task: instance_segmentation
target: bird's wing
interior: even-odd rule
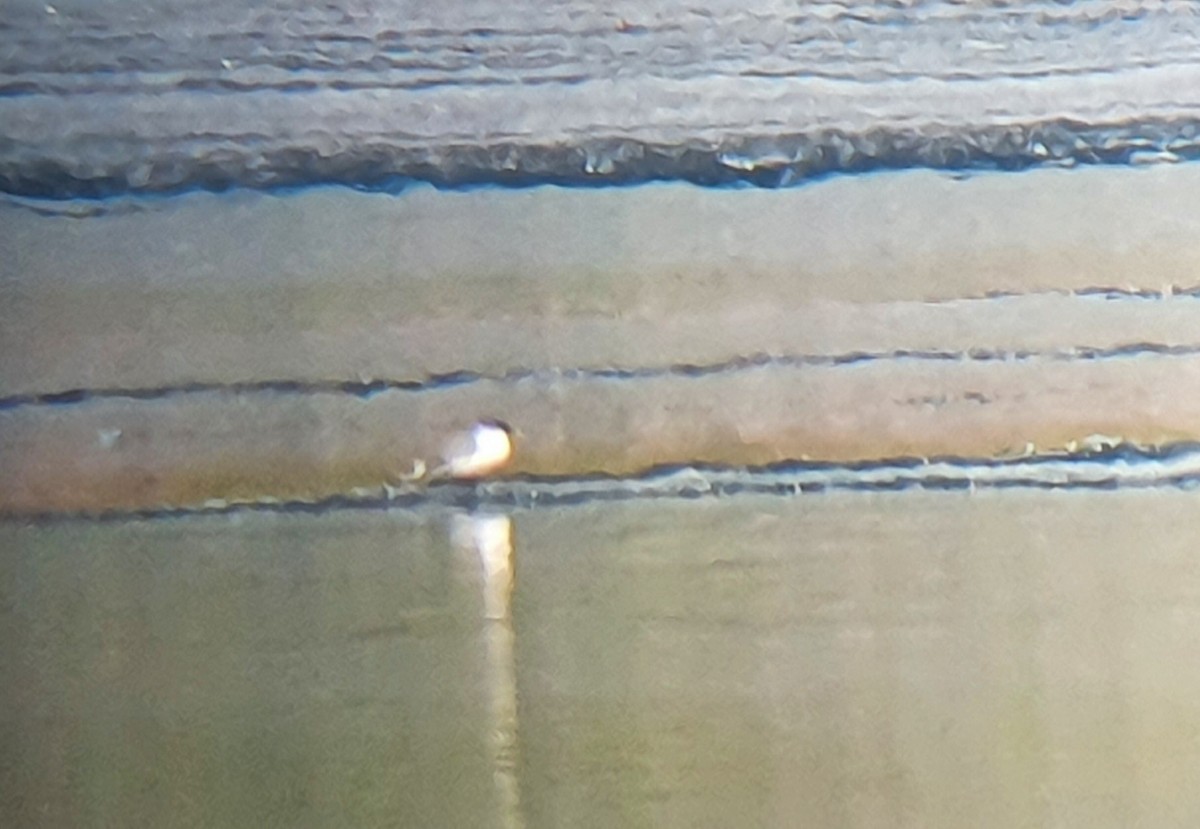
[[[429,474],[429,478],[439,478],[454,474],[457,466],[474,453],[476,448],[473,436],[468,432],[461,432],[455,434],[444,443],[441,451],[438,465]]]

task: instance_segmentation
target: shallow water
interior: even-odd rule
[[[1134,163],[1198,157],[1196,35],[1189,3],[1090,2],[966,3],[950,0],[898,4],[767,2],[750,12],[730,0],[527,4],[348,0],[319,7],[293,0],[255,3],[176,1],[146,4],[12,0],[0,31],[0,190],[35,197],[65,198],[242,186],[276,188],[326,181],[391,191],[417,180],[452,186],[484,183],[593,185],[681,179],[701,184],[786,186],[829,173],[916,166],[1007,170],[1053,164]]]
[[[6,655],[0,714],[0,823],[17,826],[139,825],[672,826],[837,826],[1192,825],[1200,814],[1200,797],[1189,784],[1200,771],[1200,569],[1193,563],[1197,494],[1176,491],[1008,493],[858,493],[617,503],[537,509],[487,517],[436,511],[341,511],[317,515],[241,514],[102,524],[0,525],[0,647]]]

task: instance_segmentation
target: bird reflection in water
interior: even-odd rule
[[[475,513],[456,513],[451,520],[451,540],[455,547],[464,552],[478,556],[481,565],[484,582],[484,616],[486,620],[511,623],[511,597],[515,581],[514,554],[512,539],[512,522],[509,516],[501,514]]]
[[[515,656],[515,631],[512,618],[512,598],[515,581],[515,569],[512,522],[508,515],[483,513],[469,514],[458,513],[451,518],[450,537],[455,547],[464,553],[477,556],[481,566],[483,593],[483,631],[486,647],[486,684],[489,695],[489,738],[493,776],[501,825],[509,829],[519,829],[525,825],[521,814],[518,774],[519,756],[517,695]]]

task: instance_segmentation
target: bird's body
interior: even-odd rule
[[[446,444],[442,452],[441,464],[430,471],[429,478],[475,479],[483,477],[504,467],[512,457],[513,447],[510,427],[500,421],[488,420],[476,423],[467,431],[453,436]]]
[[[394,498],[399,491],[393,485],[405,487],[442,480],[473,480],[482,478],[504,467],[511,459],[514,449],[511,427],[499,420],[483,420],[472,425],[469,429],[452,435],[443,445],[437,465],[430,469],[424,459],[414,459],[412,472],[394,477],[384,488],[388,498]]]

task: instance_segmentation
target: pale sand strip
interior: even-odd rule
[[[1075,362],[1030,360],[1014,362],[879,361],[839,367],[757,368],[704,377],[671,376],[628,381],[584,380],[481,382],[426,392],[392,391],[364,399],[335,394],[184,394],[153,401],[102,400],[69,406],[29,406],[0,413],[0,510],[10,513],[198,505],[209,499],[316,498],[380,484],[411,469],[414,458],[431,458],[445,433],[484,415],[505,417],[523,433],[513,471],[565,475],[601,472],[628,474],[662,463],[698,462],[756,464],[801,457],[838,460],[944,455],[979,457],[1064,446],[1098,433],[1150,445],[1200,436],[1200,357],[1144,357]]]
[[[414,380],[457,370],[500,375],[515,369],[637,367],[717,363],[748,354],[837,354],[858,351],[1000,349],[1046,351],[1136,343],[1195,344],[1200,326],[1200,304],[1192,297],[1116,302],[1046,294],[977,302],[941,302],[995,292],[1035,293],[1111,287],[1159,291],[1200,285],[1200,219],[1192,208],[1200,164],[1145,169],[1097,168],[980,175],[960,181],[924,171],[836,179],[792,190],[705,190],[682,184],[623,189],[442,192],[419,188],[398,197],[319,189],[292,196],[199,196],[143,204],[144,210],[75,220],[37,215],[10,205],[0,208],[0,398],[90,388],[136,388],[259,381]]]

